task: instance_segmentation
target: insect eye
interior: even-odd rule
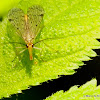
[[[28,45],[25,46],[28,48]]]
[[[32,46],[33,48],[33,43]]]

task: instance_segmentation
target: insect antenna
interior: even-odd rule
[[[0,43],[3,44],[12,44],[10,43],[14,44],[13,43],[17,44],[21,44],[25,46],[26,46],[26,44],[17,42],[10,42],[8,43]]]
[[[53,39],[62,39],[67,37],[58,37],[56,38],[49,38],[43,39],[35,43],[34,44],[34,45],[46,40]]]
[[[49,38],[43,39],[33,44],[34,45],[35,45],[43,41],[44,44],[51,49],[57,52],[58,54],[59,52],[60,51],[56,50],[45,43],[44,42],[45,40],[52,39],[62,39],[66,37],[58,37],[56,38]]]
[[[43,42],[46,46],[53,50],[53,51],[58,52],[58,51],[48,45],[47,44]]]
[[[45,40],[52,39],[54,38],[45,38],[47,39],[43,39],[35,43],[34,44],[34,45],[39,43]]]
[[[26,46],[26,44],[17,42],[10,42],[6,43],[0,43],[3,44],[12,44],[10,43],[15,44],[20,44]],[[16,55],[14,59],[11,61],[13,62],[19,54],[23,53],[27,48],[25,48],[25,49],[21,51],[17,54]],[[24,48],[22,47],[15,47],[18,48]]]
[[[57,53],[60,53],[58,52],[60,51],[56,50],[45,43],[44,42],[45,40],[52,39],[58,39],[56,38],[47,38],[42,40],[41,40],[33,44],[34,45],[38,44],[38,43],[42,42],[48,47]],[[59,37],[61,38],[57,38],[60,39],[64,37]],[[43,58],[42,60],[44,61]],[[34,49],[34,46],[33,47]]]

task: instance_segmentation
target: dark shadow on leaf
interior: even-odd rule
[[[21,62],[23,66],[21,67],[26,68],[26,73],[28,73],[31,78],[32,74],[31,71],[32,73],[32,68],[34,64],[34,60],[35,56],[33,56],[33,60],[31,61],[29,58],[28,50],[26,50],[23,54],[22,59],[21,57]]]
[[[35,56],[35,50],[33,47],[33,54],[32,52],[33,56],[33,60],[32,61],[29,59],[29,55],[28,50],[27,48],[23,53],[18,53],[23,50],[23,48],[15,48],[18,47],[25,47],[24,50],[26,47],[25,45],[21,45],[26,43],[24,41],[20,36],[17,35],[19,34],[16,34],[16,31],[13,26],[9,23],[8,22],[7,29],[7,36],[9,39],[10,40],[5,42],[9,43],[12,42],[11,44],[12,44],[14,52],[16,53],[16,56],[13,58],[16,58],[11,60],[14,62],[15,62],[15,67],[14,65],[13,69],[18,70],[20,70],[24,68],[26,69],[26,72],[29,76],[30,78],[32,75],[31,71],[32,73],[32,67],[35,67],[34,63],[35,63],[34,59],[36,58],[38,60],[38,64],[41,65],[42,61],[43,62],[40,57],[39,58],[36,54]],[[36,38],[36,41],[40,41],[39,40],[41,34],[38,34]],[[22,66],[19,66],[19,60],[21,65],[22,63]],[[23,44],[16,44],[18,43],[22,43]],[[13,42],[17,42],[17,43],[13,43]]]
[[[16,61],[15,66],[15,67],[12,68],[16,68],[14,69],[19,70],[23,68],[26,68],[26,73],[29,74],[30,78],[31,76],[32,68],[34,60],[34,55],[33,58],[32,62],[31,60],[30,62],[28,51],[27,49],[22,53],[20,54],[19,52],[23,50],[23,48],[15,48],[18,47],[24,47],[24,46],[20,44],[14,43],[12,43],[13,49],[16,54],[16,57],[19,57],[18,58],[18,59],[17,58],[15,58],[14,61],[15,63],[16,60],[16,59],[17,59],[17,63]],[[16,32],[13,27],[9,24],[7,26],[7,35],[9,39],[9,41],[7,41],[8,43],[11,42],[16,42],[25,44],[24,40],[15,33]],[[22,66],[18,66],[19,64],[19,60],[21,62]],[[25,47],[26,48],[26,45]],[[12,60],[13,62],[13,59]],[[22,68],[19,68],[20,67]]]
[[[4,21],[3,20],[3,17],[1,15],[0,17],[0,22]]]

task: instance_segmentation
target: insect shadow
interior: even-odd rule
[[[19,62],[20,61],[22,65],[21,69],[22,68],[26,68],[26,73],[30,74],[28,75],[31,76],[32,68],[34,65],[34,61],[35,63],[34,59],[37,59],[40,64],[42,61],[40,58],[39,60],[40,56],[39,58],[36,54],[35,56],[35,51],[36,51],[34,47],[32,52],[33,56],[33,60],[30,60],[29,57],[29,52],[28,51],[25,43],[23,39],[19,36],[17,36],[19,35],[14,32],[16,32],[13,26],[8,23],[7,26],[7,35],[9,39],[9,42],[7,43],[12,44],[13,48],[14,51],[16,55],[14,59],[12,59],[12,62],[16,61],[17,58],[17,61],[14,67],[12,67],[19,70],[20,68],[19,69],[20,65],[18,68]],[[40,33],[37,35],[36,40],[37,41],[39,41],[40,37],[41,33],[40,35],[41,31],[40,30]],[[23,51],[23,49],[26,49],[24,52],[20,53],[20,51]],[[39,49],[38,51],[40,52]],[[19,48],[16,48],[17,47]]]
[[[3,20],[3,17],[1,15],[0,17],[0,22],[4,21]]]
[[[18,60],[15,66],[17,66],[13,68],[17,69],[21,69],[16,65],[19,65],[19,60],[21,62],[22,66],[21,68],[26,68],[26,73],[30,74],[28,75],[31,76],[32,68],[33,66],[34,68],[35,63],[35,59],[39,60],[38,61],[38,65],[40,65],[41,67],[42,62],[46,60],[47,61],[51,60],[52,59],[59,58],[57,57],[63,56],[59,53],[60,52],[55,50],[51,47],[48,47],[50,46],[45,43],[48,48],[55,51],[53,52],[55,55],[53,56],[50,55],[51,58],[48,59],[46,55],[42,57],[46,57],[42,59],[40,56],[42,55],[38,55],[37,57],[36,52],[37,51],[39,51],[40,54],[41,51],[34,48],[33,49],[33,53],[32,51],[33,56],[33,60],[30,60],[29,57],[29,53],[26,47],[26,45],[23,39],[19,36],[18,35],[17,33],[16,35],[16,31],[12,25],[8,23],[7,28],[7,35],[10,41],[8,42],[12,44],[14,52],[16,53],[16,57],[13,59],[11,60],[13,61],[18,58]],[[41,32],[43,28],[42,28],[38,35],[36,36],[35,43],[38,44],[39,47],[40,43],[40,42],[44,42],[40,39],[41,33]],[[23,52],[21,53],[19,52],[23,50],[23,48],[15,48],[17,47],[24,47],[26,50]],[[43,39],[46,40],[50,39],[50,38],[46,38],[48,39]],[[57,55],[55,53],[54,52],[58,53],[57,54]],[[58,55],[60,55],[60,56],[56,56]],[[52,39],[54,38],[51,38],[51,40]],[[55,37],[54,39],[56,39]]]

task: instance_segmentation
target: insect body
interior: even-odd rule
[[[30,61],[31,60],[33,59],[32,54],[32,50],[34,43],[33,45],[34,39],[35,39],[37,35],[40,31],[41,30],[43,25],[42,24],[43,19],[44,11],[42,7],[38,5],[35,5],[31,7],[27,10],[27,14],[24,14],[23,10],[22,10],[18,8],[14,8],[9,11],[8,15],[8,19],[12,25],[13,25],[17,32],[17,34],[23,38],[26,44],[26,46],[28,49],[30,57]]]

